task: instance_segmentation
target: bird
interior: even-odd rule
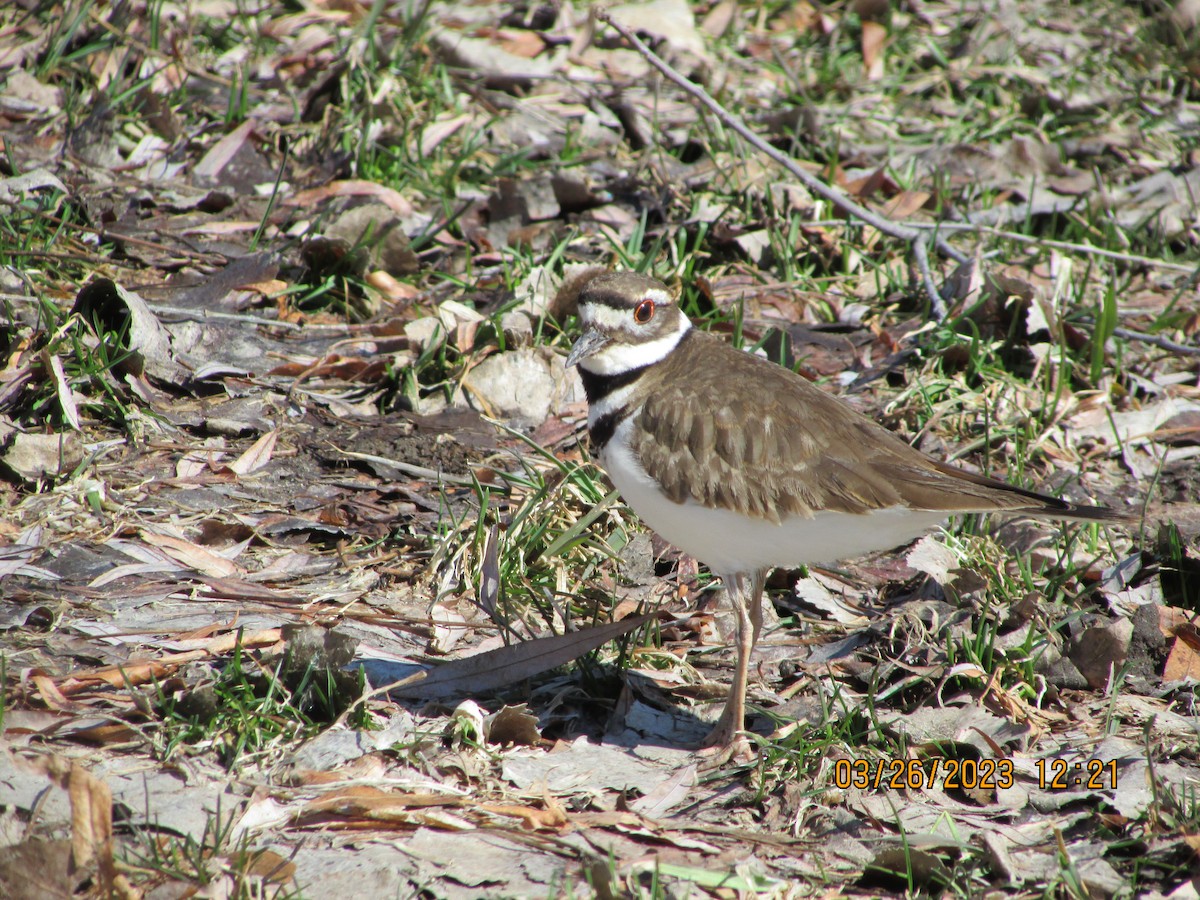
[[[703,563],[723,581],[735,617],[736,665],[725,708],[701,747],[720,761],[752,755],[744,730],[749,661],[762,627],[764,582],[770,568],[834,562],[905,545],[958,513],[1005,513],[1113,523],[1129,521],[1128,515],[1108,507],[1080,505],[956,468],[915,449],[902,438],[789,369],[735,347],[693,326],[664,282],[637,272],[601,270],[573,288],[579,333],[564,364],[578,369],[588,404],[587,428],[592,453],[631,509],[666,541]]]

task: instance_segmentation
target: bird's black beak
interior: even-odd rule
[[[565,364],[567,368],[574,366],[598,352],[610,343],[610,339],[599,331],[593,328],[584,332],[573,345]]]

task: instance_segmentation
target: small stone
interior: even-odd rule
[[[15,434],[0,460],[24,481],[31,483],[50,478],[69,476],[84,459],[84,449],[81,439],[73,432],[58,434]]]
[[[1113,676],[1120,671],[1128,656],[1134,629],[1133,622],[1127,618],[1120,618],[1104,626],[1088,628],[1072,642],[1068,656],[1093,689],[1104,689]]]
[[[518,348],[531,346],[533,342],[533,322],[529,314],[522,310],[512,310],[502,315],[500,321],[501,330],[508,348]]]
[[[410,349],[420,352],[426,349],[436,341],[440,343],[447,336],[447,328],[437,316],[426,316],[404,324],[404,332],[410,343]]]
[[[492,355],[474,368],[464,380],[463,385],[485,415],[495,415],[514,420],[525,426],[535,426],[546,420],[556,386],[548,361],[533,348]]]
[[[325,233],[328,238],[344,240],[351,247],[368,249],[370,265],[374,268],[380,268],[394,276],[416,273],[421,266],[401,225],[401,219],[384,203],[368,203],[347,211],[330,224]]]

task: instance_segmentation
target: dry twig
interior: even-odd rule
[[[842,210],[883,233],[909,243],[912,247],[914,260],[930,302],[932,315],[940,321],[947,315],[944,299],[932,279],[927,252],[930,235],[926,232],[900,225],[856,203],[841,192],[807,172],[788,156],[779,151],[751,130],[737,117],[719,103],[701,87],[684,76],[662,59],[630,29],[615,20],[607,10],[596,10],[595,17],[611,26],[624,38],[656,69],[711,112],[724,124],[738,134],[752,146],[792,174],[814,193],[826,199]],[[934,236],[933,243],[942,254],[957,262],[964,262],[968,257],[945,243],[944,239]]]

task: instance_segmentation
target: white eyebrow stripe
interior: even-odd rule
[[[672,302],[670,294],[665,291],[657,289],[648,289],[644,294],[644,299],[650,299],[657,305],[667,305]]]
[[[613,332],[629,329],[632,322],[632,308],[617,309],[609,306],[593,303],[589,303],[580,307],[579,313],[582,320],[591,324],[603,332]]]
[[[678,327],[667,334],[653,340],[640,343],[627,343],[613,342],[579,363],[580,367],[598,375],[617,375],[658,362],[668,355],[692,326],[686,317],[680,315]]]

